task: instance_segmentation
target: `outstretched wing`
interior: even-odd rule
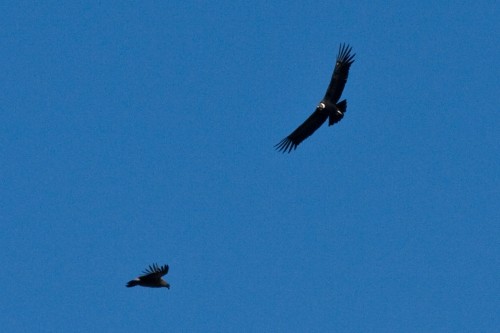
[[[339,50],[334,71],[332,75],[331,81],[326,92],[324,99],[332,103],[336,104],[340,98],[346,83],[348,76],[349,70],[351,65],[354,61],[355,54],[351,54],[352,47],[345,44],[341,44]]]
[[[291,134],[274,146],[278,151],[285,152],[289,153],[292,149],[295,150],[300,143],[315,132],[326,120],[328,118],[328,114],[324,108],[317,107],[315,111],[294,131]]]
[[[142,281],[150,281],[159,280],[160,278],[168,273],[169,267],[168,265],[160,266],[159,267],[157,264],[153,264],[149,266],[149,268],[142,272],[145,274],[141,276],[138,278]]]

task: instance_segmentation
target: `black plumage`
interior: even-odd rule
[[[340,121],[343,117],[347,107],[347,103],[345,99],[338,103],[341,96],[347,80],[350,67],[354,60],[355,54],[351,54],[352,47],[345,44],[341,44],[339,50],[334,71],[329,85],[325,95],[312,114],[294,131],[288,136],[274,146],[278,151],[289,152],[296,149],[299,144],[312,134],[329,118],[328,126],[330,126]]]
[[[169,267],[168,265],[160,266],[154,264],[149,266],[149,268],[142,272],[145,275],[140,276],[135,279],[128,282],[126,287],[133,287],[139,285],[139,286],[148,287],[158,288],[165,287],[170,289],[170,284],[166,281],[161,278],[168,273]]]

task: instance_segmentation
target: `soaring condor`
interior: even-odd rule
[[[133,287],[139,285],[139,286],[157,288],[165,287],[170,289],[170,284],[166,281],[161,278],[168,273],[169,267],[168,265],[160,266],[154,264],[149,266],[149,268],[142,272],[145,275],[140,276],[135,279],[128,282],[126,287]]]
[[[340,98],[347,80],[350,67],[354,60],[355,54],[351,54],[352,49],[349,45],[341,44],[339,50],[334,71],[329,85],[325,95],[313,113],[294,131],[288,136],[274,146],[278,151],[289,152],[296,149],[299,144],[312,134],[325,122],[328,117],[329,120],[328,125],[330,126],[340,121],[343,117],[347,107],[347,103],[345,99],[339,102],[338,101]]]

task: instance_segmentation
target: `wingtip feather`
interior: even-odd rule
[[[337,57],[337,61],[348,64],[349,65],[353,63],[354,61],[354,56],[357,54],[351,54],[352,48],[353,47],[348,44],[344,43],[342,43],[339,48],[339,52]]]
[[[284,153],[290,153],[291,151],[296,149],[297,145],[292,142],[289,137],[286,137],[277,144],[274,146],[277,151]]]

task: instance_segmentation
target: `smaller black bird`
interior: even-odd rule
[[[339,49],[334,71],[332,75],[331,80],[324,97],[310,116],[294,131],[274,146],[278,151],[289,152],[296,149],[299,144],[311,135],[328,119],[328,126],[332,126],[343,118],[347,108],[347,103],[345,99],[338,102],[341,96],[348,78],[349,70],[351,65],[354,61],[355,54],[351,54],[352,48],[348,45],[342,44]]]
[[[144,275],[140,276],[135,279],[128,282],[126,287],[133,287],[139,285],[139,286],[157,288],[165,287],[170,289],[170,284],[166,281],[161,278],[168,273],[169,267],[168,265],[160,266],[160,268],[157,264],[149,265],[149,269],[143,271]]]

